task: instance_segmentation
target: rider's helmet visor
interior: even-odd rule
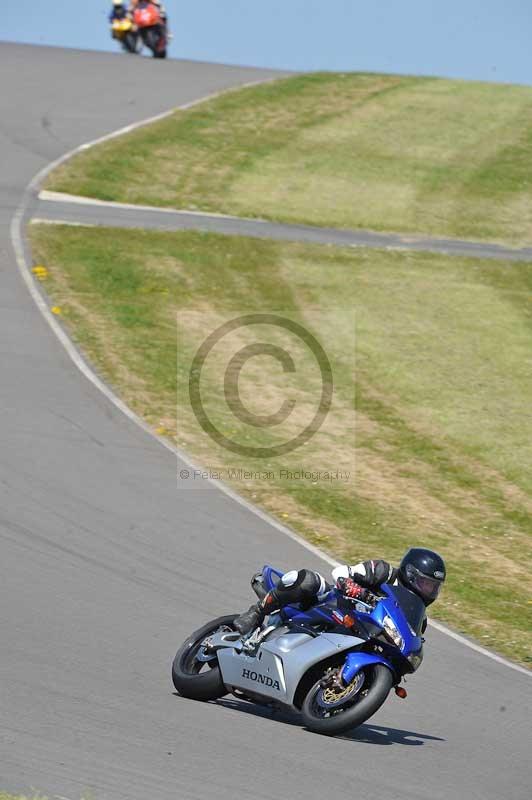
[[[426,601],[434,601],[437,597],[440,591],[442,585],[442,581],[422,574],[422,573],[416,570],[414,575],[411,580],[412,588]]]

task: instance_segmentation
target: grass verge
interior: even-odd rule
[[[33,795],[30,797],[26,795],[15,795],[8,793],[4,792],[0,790],[0,800],[47,800],[47,798],[40,795]]]
[[[284,314],[314,332],[329,354],[336,382],[335,403],[325,425],[308,445],[283,457],[267,459],[237,457],[238,465],[257,473],[269,468],[273,476],[249,475],[234,480],[237,490],[288,523],[313,542],[349,562],[372,555],[397,559],[408,545],[420,541],[441,551],[449,565],[449,580],[441,601],[434,607],[434,615],[522,663],[530,663],[532,596],[528,579],[532,523],[532,375],[530,357],[532,271],[526,265],[416,253],[368,251],[234,238],[193,232],[169,233],[32,225],[31,238],[35,259],[46,266],[46,286],[73,338],[128,405],[206,465],[222,469],[235,464],[235,456],[218,447],[202,432],[188,404],[189,363],[199,343],[225,319],[258,310]],[[209,413],[219,429],[257,446],[270,446],[278,435],[275,428],[255,428],[237,420],[221,392],[222,369],[232,354],[224,344],[204,376],[204,398]],[[278,408],[286,378],[273,358],[259,356],[241,371],[243,404],[264,415]],[[283,480],[277,472],[281,469],[349,469],[349,481]],[[308,414],[316,395],[316,381],[296,374],[289,376],[301,419]],[[356,354],[356,416],[353,412],[353,349]],[[239,347],[250,343],[247,333],[237,336]],[[176,370],[176,328],[181,356]],[[354,311],[356,339],[350,334]]]
[[[515,245],[532,243],[532,88],[526,87],[448,80],[357,73],[353,74],[311,74],[230,93],[79,155],[51,174],[46,188],[108,200],[212,211],[345,228],[363,228],[506,242]]]
[[[15,795],[8,793],[4,792],[0,790],[0,800],[49,800],[46,796],[40,794],[24,795]],[[85,799],[90,800],[90,795]],[[80,799],[84,800],[84,798]]]

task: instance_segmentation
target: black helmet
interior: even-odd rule
[[[436,552],[423,548],[410,548],[404,556],[399,567],[399,579],[402,584],[420,596],[426,605],[432,604],[437,597],[446,576],[446,570],[444,561]]]

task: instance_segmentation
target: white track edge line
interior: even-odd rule
[[[39,187],[46,176],[59,166],[79,153],[143,127],[171,116],[176,110],[186,110],[233,91],[278,80],[280,77],[253,81],[213,93],[170,110],[126,126],[75,148],[52,162],[39,171],[30,182],[14,215],[10,227],[10,234],[18,268],[35,304],[77,368],[106,398],[128,418],[193,469],[197,468],[188,455],[154,432],[149,425],[127,406],[96,374],[80,353],[50,310],[34,279],[26,259],[22,224],[26,210],[31,199],[38,194]],[[338,562],[250,502],[244,499],[224,483],[209,478],[210,482],[227,496],[331,566],[337,566]],[[519,673],[532,677],[531,671],[500,656],[456,633],[441,623],[429,619],[429,624],[437,630],[472,650]]]
[[[87,222],[80,222],[69,220],[65,220],[58,218],[50,218],[32,217],[29,221],[29,225],[55,225],[77,227],[93,228],[98,227],[96,224]]]

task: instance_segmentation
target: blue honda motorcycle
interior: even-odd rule
[[[398,697],[406,697],[406,691],[399,685],[405,674],[416,672],[423,659],[422,629],[425,618],[425,606],[419,597],[405,587],[383,584],[378,593],[367,593],[363,601],[347,599],[337,587],[331,588],[323,602],[304,610],[301,606],[288,606],[271,616],[250,635],[243,636],[234,629],[235,615],[221,617],[205,625],[190,636],[179,649],[173,662],[172,676],[175,689],[185,697],[201,700],[214,700],[229,693],[252,702],[294,709],[300,712],[305,726],[312,731],[328,735],[340,734],[365,722],[381,707],[394,686]],[[282,573],[266,565],[252,581],[253,588],[261,599],[277,585]]]

